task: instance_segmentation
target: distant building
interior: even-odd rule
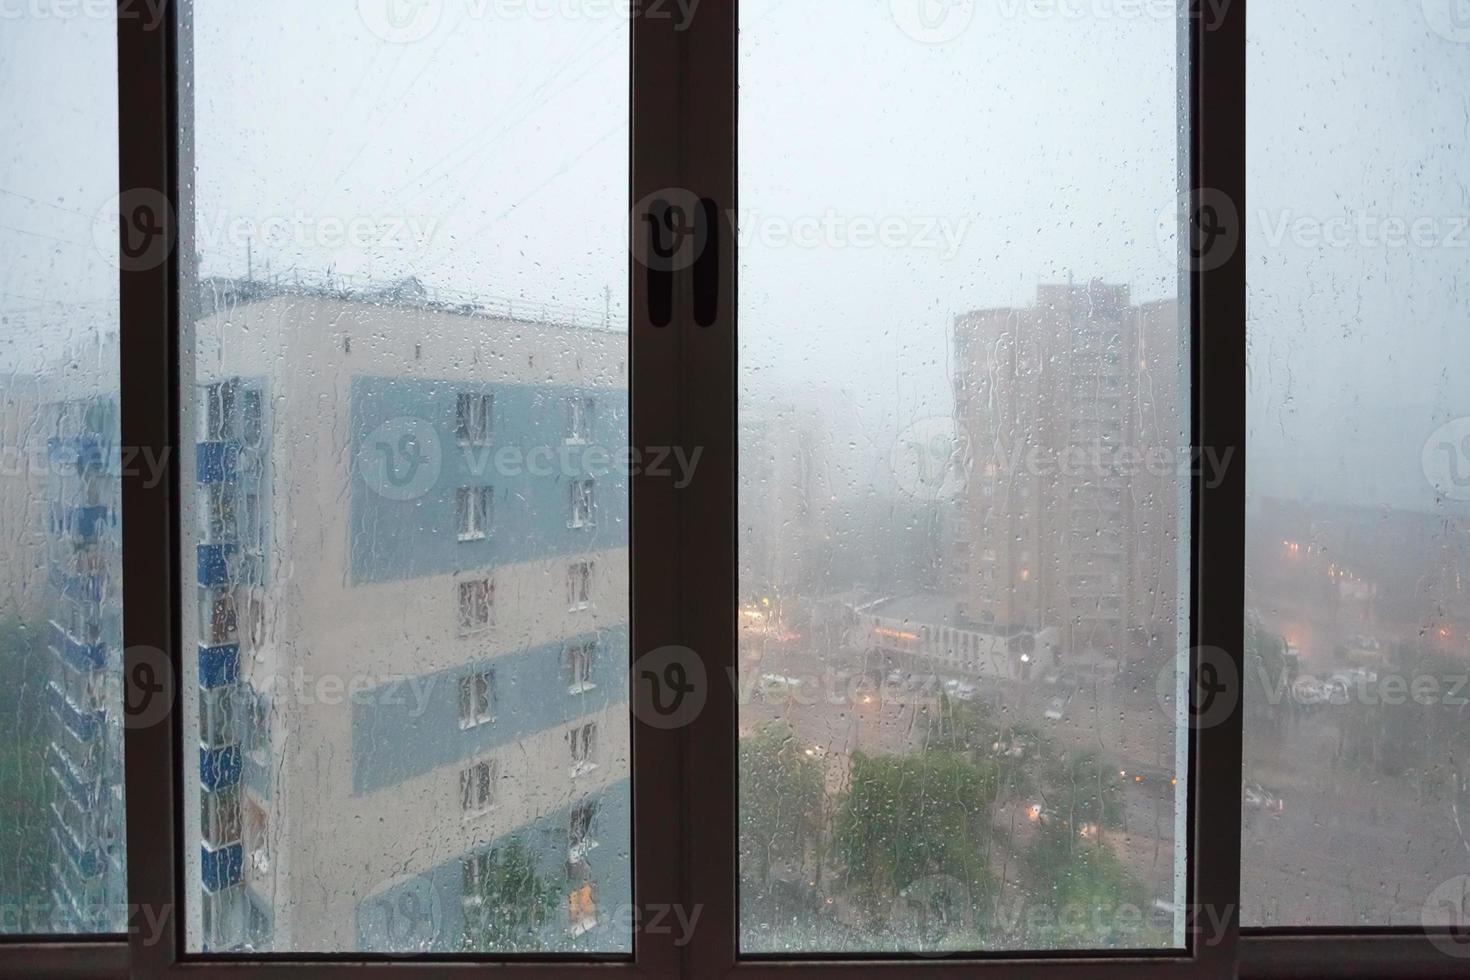
[[[1381,639],[1393,641],[1415,636],[1447,652],[1462,656],[1470,646],[1470,511],[1462,503],[1447,501],[1438,512],[1383,506],[1345,504],[1336,502],[1260,497],[1253,500],[1247,540],[1249,586],[1254,602],[1268,608],[1281,598],[1313,601],[1330,610],[1358,607],[1371,615],[1387,633]]]
[[[1087,285],[1042,285],[1033,307],[977,310],[958,317],[955,328],[957,425],[965,456],[964,531],[954,545],[953,578],[962,621],[1000,631],[1058,626],[1068,653],[1123,657],[1148,635],[1172,644],[1177,619],[1179,507],[1188,500],[1177,491],[1187,463],[1179,447],[1187,445],[1187,348],[1182,346],[1177,301],[1132,304],[1127,287],[1094,282]]]
[[[889,664],[909,669],[1029,682],[1045,680],[1055,669],[1058,659],[1056,630],[1015,629],[1003,631],[962,621],[950,596],[917,596],[882,599],[854,608],[857,633],[854,639],[861,648],[882,653]]]
[[[740,579],[743,589],[760,594],[744,596],[747,600],[825,592],[833,554],[833,478],[829,471],[832,455],[824,412],[815,404],[753,396],[741,415],[739,475]]]

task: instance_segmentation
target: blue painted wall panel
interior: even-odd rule
[[[464,665],[453,670],[419,676],[361,692],[353,697],[353,781],[356,794],[368,793],[499,746],[511,744],[530,735],[627,700],[628,634],[626,623],[603,630]],[[481,668],[495,671],[494,721],[463,730],[459,722],[459,678]],[[567,645],[596,637],[599,645],[593,664],[594,690],[570,694],[564,656]]]
[[[624,390],[525,385],[469,386],[462,382],[362,377],[353,378],[351,403],[353,477],[350,511],[351,576],[354,583],[384,582],[626,546],[627,538],[627,396]],[[456,490],[471,486],[494,487],[493,530],[483,541],[457,541]],[[493,428],[488,445],[461,446],[456,439],[456,397],[464,391],[493,394]],[[567,400],[574,396],[596,399],[590,444],[566,446]],[[588,475],[595,480],[596,525],[592,527],[569,528],[571,483]]]

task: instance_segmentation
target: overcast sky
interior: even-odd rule
[[[1020,0],[959,0],[959,22],[916,21],[905,0],[746,0],[741,51],[742,365],[749,381],[846,406],[834,424],[877,446],[913,421],[949,412],[950,325],[967,308],[1030,303],[1039,282],[1098,279],[1129,284],[1139,300],[1172,296],[1177,285],[1172,228],[1178,147],[1176,26],[1170,18],[1101,16],[1115,4],[1077,1],[1050,15]],[[233,276],[252,269],[385,280],[411,274],[438,288],[579,308],[621,314],[626,292],[628,24],[572,3],[573,16],[534,17],[474,0],[430,0],[431,20],[386,21],[355,0],[200,0],[196,26],[197,193],[202,271]],[[1281,0],[1253,5],[1251,168],[1253,485],[1263,490],[1375,503],[1433,505],[1417,458],[1433,425],[1470,410],[1455,372],[1466,362],[1470,230],[1453,237],[1455,220],[1470,213],[1470,46],[1434,33],[1418,0]],[[27,15],[0,20],[0,96],[8,139],[0,150],[0,369],[30,366],[114,317],[115,270],[94,244],[115,188],[112,24],[104,20]],[[1364,214],[1370,219],[1433,217],[1447,245],[1322,245],[1282,226]],[[842,229],[818,248],[785,242],[782,231],[834,215]],[[851,236],[855,218],[902,228],[898,245],[859,245]],[[336,223],[354,223],[367,240],[335,241]]]

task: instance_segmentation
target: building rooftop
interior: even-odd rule
[[[940,594],[921,594],[880,599],[856,608],[859,614],[898,620],[916,625],[953,628],[1001,636],[1015,636],[1029,631],[1021,627],[999,627],[967,621],[959,615],[959,601],[957,596]]]
[[[201,311],[214,311],[225,305],[247,304],[294,296],[330,299],[524,323],[534,325],[566,327],[624,333],[625,327],[609,308],[601,309],[518,298],[487,295],[429,286],[413,276],[388,282],[369,281],[346,275],[334,274],[306,277],[294,274],[274,274],[265,279],[211,276],[199,279],[197,300]]]

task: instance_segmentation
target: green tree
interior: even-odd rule
[[[465,951],[490,952],[530,952],[544,949],[542,928],[555,909],[556,899],[551,887],[539,874],[533,855],[519,838],[511,838],[508,843],[491,851],[487,867],[479,882],[478,903],[467,909],[463,945]]]
[[[1049,741],[1035,726],[1011,721],[1008,714],[1001,712],[1002,720],[997,720],[995,711],[982,700],[960,700],[941,694],[936,709],[937,723],[932,726],[934,740],[939,746],[964,754],[973,761],[993,760],[997,769],[999,795],[1013,797],[1030,793],[1034,789],[1039,760],[1049,753]]]
[[[848,894],[877,919],[885,915],[899,895],[916,884],[939,875],[960,882],[969,893],[971,920],[991,890],[988,857],[991,818],[997,791],[997,764],[992,760],[976,761],[950,750],[931,750],[912,756],[874,756],[853,752],[848,789],[839,806],[834,827],[835,854],[842,868]]]
[[[1075,826],[1095,824],[1101,827],[1117,827],[1121,825],[1124,810],[1122,786],[1119,780],[1117,767],[1092,751],[1064,751],[1057,754],[1048,753],[1043,766],[1041,793],[1048,807]]]
[[[1114,853],[1100,838],[1084,839],[1065,818],[1043,822],[1026,853],[1026,864],[1032,887],[1029,913],[1023,920],[1027,932],[1022,938],[1037,948],[1140,947],[1161,945],[1168,941],[1151,918],[1147,888],[1126,869]]]
[[[770,722],[739,742],[741,803],[739,817],[741,867],[751,872],[755,882],[768,882],[774,865],[799,870],[803,865],[808,848],[818,842],[822,824],[823,791],[821,763],[805,752],[791,728],[783,722]]]
[[[1245,625],[1244,640],[1244,707],[1246,740],[1272,752],[1276,751],[1276,745],[1290,719],[1294,704],[1289,692],[1295,668],[1286,658],[1286,643],[1283,637],[1269,632],[1257,621],[1248,618]]]
[[[801,923],[803,928],[824,929],[818,920],[824,910],[818,897],[822,874],[824,811],[823,768],[820,761],[807,753],[788,724],[772,721],[739,741],[740,786],[739,833],[742,921],[751,932],[747,938],[753,945],[782,944],[774,935],[788,927],[781,923]]]

